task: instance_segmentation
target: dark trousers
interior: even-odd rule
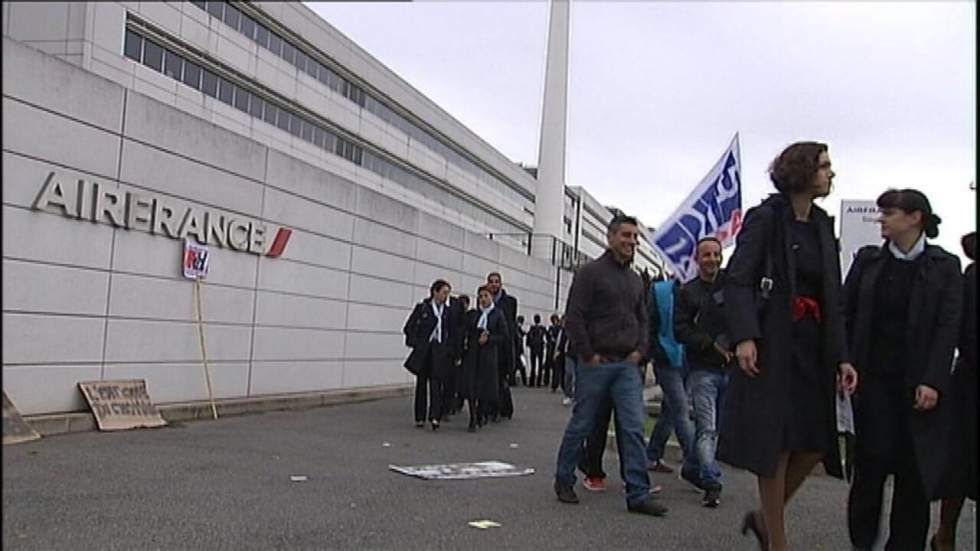
[[[509,376],[505,373],[501,373],[499,378],[498,401],[495,408],[490,409],[503,418],[512,418],[514,411],[514,406],[510,388]],[[510,377],[514,376],[511,372]]]
[[[559,354],[557,358],[552,361],[553,365],[553,370],[551,384],[551,388],[553,391],[557,389],[559,385],[561,386],[563,391],[567,394],[569,389],[564,388],[566,384],[565,379],[565,362],[564,355]]]
[[[442,406],[442,413],[445,415],[456,413],[460,406],[457,399],[457,391],[459,375],[455,366],[451,371],[449,376],[442,381],[443,393],[441,402]]]
[[[528,377],[527,370],[525,366],[525,358],[523,354],[517,355],[516,370],[519,373],[522,384],[526,387],[528,384]],[[510,382],[514,385],[516,382],[516,374]]]
[[[848,527],[852,544],[859,549],[872,549],[878,536],[882,507],[885,481],[891,470],[894,475],[894,489],[889,526],[889,538],[885,547],[885,551],[920,551],[925,548],[930,520],[930,504],[925,492],[910,439],[906,452],[898,459],[898,463],[894,469],[873,458],[857,456],[848,501]]]
[[[442,416],[442,402],[444,394],[444,388],[443,379],[430,377],[431,369],[427,369],[420,372],[417,376],[416,383],[414,408],[415,410],[415,422],[423,422],[427,420],[441,420]],[[428,405],[428,419],[426,418],[427,406]],[[428,404],[426,400],[428,393]]]
[[[530,386],[541,386],[541,371],[544,353],[543,349],[530,348]]]
[[[550,386],[552,378],[552,374],[554,363],[552,356],[553,353],[548,353],[543,361],[542,370],[542,376],[539,380],[539,386],[546,386],[544,387]]]

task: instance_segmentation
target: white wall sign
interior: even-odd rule
[[[882,241],[879,222],[879,210],[874,200],[841,200],[840,235],[842,276],[846,277],[848,270],[853,259],[859,249],[867,245],[879,245]]]

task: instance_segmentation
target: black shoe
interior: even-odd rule
[[[579,504],[579,499],[571,486],[566,486],[561,484],[556,480],[554,484],[554,489],[559,501],[563,503],[574,504]]]
[[[415,423],[415,427],[418,428],[424,428],[425,423],[423,422],[425,421],[416,421]]]
[[[468,432],[472,433],[476,432],[476,426],[474,423],[470,423],[467,430]]]
[[[706,489],[702,501],[703,506],[710,508],[717,508],[720,504],[720,497],[722,489],[721,484],[716,486],[711,486]]]
[[[757,515],[755,511],[749,511],[744,516],[741,528],[741,534],[744,535],[750,530],[756,538],[761,551],[768,551],[769,547],[768,542],[768,534],[762,530],[757,521]]]
[[[635,504],[628,504],[627,509],[631,512],[655,516],[664,516],[668,510],[665,506],[661,505],[658,500],[651,496]]]
[[[431,421],[431,427],[433,431],[437,431],[439,429],[440,425],[440,421],[435,419],[434,419],[432,420]]]
[[[700,490],[705,491],[707,490],[702,483],[700,477],[687,471],[682,468],[680,475],[682,479],[693,485]]]

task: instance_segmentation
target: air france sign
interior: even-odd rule
[[[69,218],[94,222],[106,222],[116,227],[143,231],[176,239],[193,239],[204,245],[212,244],[232,250],[278,258],[284,251],[292,231],[288,228],[269,226],[261,222],[244,217],[193,206],[180,206],[162,196],[134,191],[124,192],[100,183],[81,179],[66,183],[59,178],[55,172],[50,172],[31,207],[36,210],[60,213]]]
[[[653,244],[670,265],[674,273],[683,281],[688,281],[697,276],[696,253],[696,243],[703,237],[714,236],[725,246],[733,245],[735,236],[741,228],[742,213],[741,204],[740,154],[737,133],[731,143],[717,163],[680,206],[654,234]]]

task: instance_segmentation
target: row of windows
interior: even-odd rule
[[[485,224],[499,232],[517,233],[525,230],[466,200],[449,193],[434,183],[360,146],[324,127],[252,92],[193,61],[129,29],[125,36],[124,55],[237,109],[361,166],[382,177],[400,184],[432,200]]]
[[[388,123],[398,128],[413,139],[422,143],[432,151],[444,157],[448,162],[461,168],[475,177],[482,183],[498,191],[518,204],[533,204],[533,194],[492,175],[412,122],[397,113],[382,102],[307,54],[301,49],[255,20],[228,2],[220,1],[196,1],[192,3],[294,66]]]

